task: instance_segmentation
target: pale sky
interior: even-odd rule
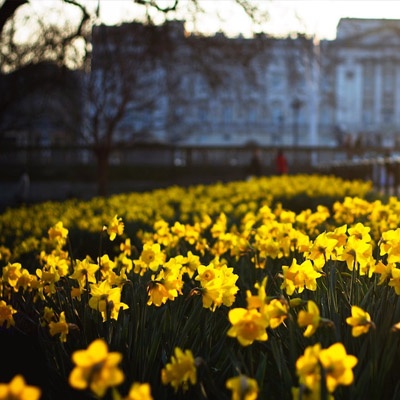
[[[357,18],[373,18],[400,19],[400,1],[396,0],[308,0],[259,0],[258,3],[267,8],[270,18],[263,27],[263,31],[267,33],[286,36],[289,32],[303,32],[316,35],[319,39],[333,39],[336,34],[336,28],[340,18],[346,17]],[[129,21],[134,14],[131,0],[101,0],[101,17],[103,22],[107,24],[116,24],[122,21]],[[227,17],[223,27],[224,31],[231,35],[241,33],[245,35],[250,32],[250,25],[243,17],[239,18],[235,10],[230,8],[230,0],[201,0],[205,5],[214,6],[218,4],[219,9],[226,12]],[[208,16],[204,24],[204,31],[212,31],[216,29],[212,18]],[[93,2],[96,0],[88,0]]]
[[[336,34],[336,28],[340,18],[348,17],[355,18],[373,18],[400,19],[400,0],[255,0],[258,4],[269,12],[270,18],[257,30],[273,35],[286,36],[292,32],[300,32],[315,35],[320,39],[334,39]],[[232,7],[232,0],[199,0],[205,9],[211,9],[210,14],[202,17],[198,22],[197,28],[201,33],[212,34],[220,29],[230,36],[236,36],[240,34],[247,36],[251,35],[251,22],[240,13],[238,7]],[[138,16],[138,6],[134,4],[133,0],[100,0],[100,12],[101,22],[110,25],[118,24],[122,22],[129,22]],[[30,0],[30,6],[38,13],[44,12],[50,18],[55,5],[62,8],[65,4],[60,0]],[[83,0],[93,11],[96,7],[99,0]],[[215,16],[216,9],[224,20],[221,27],[221,23]],[[189,22],[186,27],[188,31],[193,30]],[[158,0],[168,3],[173,0]],[[54,14],[56,19],[60,15]],[[188,0],[180,0],[184,2]]]

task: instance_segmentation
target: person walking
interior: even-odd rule
[[[284,154],[282,150],[278,150],[277,156],[276,159],[276,166],[277,172],[279,175],[283,175],[288,173],[288,163]]]
[[[262,169],[261,152],[259,148],[254,148],[249,167],[248,167],[247,171],[250,176],[260,177],[262,174]]]

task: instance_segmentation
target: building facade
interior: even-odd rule
[[[345,18],[339,21],[336,39],[320,41],[300,35],[279,39],[260,34],[252,38],[228,38],[221,34],[210,37],[187,35],[182,22],[174,21],[161,26],[148,26],[136,23],[123,24],[119,26],[95,26],[92,36],[92,63],[90,74],[78,74],[83,82],[68,85],[80,102],[75,102],[83,112],[83,122],[75,123],[87,137],[85,143],[90,143],[90,138],[127,144],[148,142],[187,146],[236,146],[257,145],[265,147],[326,146],[356,146],[394,148],[400,143],[400,20],[362,19]],[[53,124],[72,112],[66,113],[64,108],[54,109],[56,103],[52,94],[51,106],[52,126],[30,120],[31,127],[23,127],[28,134],[18,137],[37,138],[36,130],[40,130],[40,142],[59,143],[70,138],[76,143],[76,135],[64,135],[62,139],[53,133],[60,130]],[[8,120],[3,120],[2,136],[11,135],[18,127],[5,127]],[[7,111],[6,116],[15,115]],[[19,125],[22,117],[18,114]]]

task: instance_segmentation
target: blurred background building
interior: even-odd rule
[[[400,132],[400,20],[340,19],[336,39],[317,42],[312,38],[301,35],[279,39],[262,34],[251,38],[229,38],[221,34],[206,37],[186,34],[183,23],[176,21],[160,26],[148,26],[137,23],[127,23],[116,26],[101,25],[93,27],[91,67],[86,73],[57,67],[48,63],[26,67],[11,74],[0,75],[0,85],[3,93],[0,116],[1,142],[28,145],[48,145],[64,143],[92,142],[94,125],[101,137],[108,128],[116,131],[113,140],[117,143],[160,143],[194,146],[240,146],[252,144],[263,146],[358,146],[392,147],[398,145]]]
[[[119,125],[120,135],[131,140],[152,141],[199,146],[239,146],[249,144],[264,146],[381,146],[390,147],[397,145],[400,128],[400,59],[398,55],[400,48],[400,20],[341,19],[338,25],[336,39],[318,42],[301,35],[280,39],[260,35],[253,38],[228,38],[220,34],[209,37],[186,35],[182,22],[170,23],[168,27],[146,27],[136,23],[117,26],[96,26],[93,31],[92,74],[107,74],[110,68],[121,68],[120,63],[130,64],[129,70],[120,72],[121,85],[131,85],[135,92]],[[121,92],[115,89],[115,95],[120,98]]]

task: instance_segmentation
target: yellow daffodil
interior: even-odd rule
[[[326,384],[329,392],[333,393],[338,385],[349,385],[354,381],[354,376],[352,368],[356,365],[358,361],[356,357],[352,355],[348,355],[344,346],[342,343],[335,343],[326,349],[322,349],[319,354],[319,358],[321,365],[325,372],[326,376]]]
[[[171,246],[172,247],[176,244],[177,240],[174,240],[174,235],[172,235],[168,222],[162,219],[155,221],[154,226],[154,230],[155,232],[153,236],[154,241],[159,245],[163,245],[163,246],[167,247]]]
[[[185,233],[184,237],[185,241],[191,245],[195,244],[199,241],[200,237],[200,233],[201,229],[199,225],[197,223],[194,227],[186,223],[185,228]]]
[[[110,260],[109,256],[105,253],[104,255],[100,257],[98,261],[99,261],[100,267],[101,279],[106,279],[112,271],[116,268],[116,264],[114,261]]]
[[[352,369],[358,362],[357,357],[346,354],[346,350],[342,343],[336,343],[326,349],[321,349],[321,346],[318,342],[316,345],[307,347],[303,356],[299,357],[296,363],[296,369],[300,384],[303,385],[312,392],[316,392],[322,383],[321,380],[321,368],[323,368],[326,379],[326,386],[329,392],[333,393],[338,385],[350,385],[354,379],[354,375]]]
[[[132,252],[132,247],[131,240],[130,238],[126,238],[124,243],[120,243],[120,251],[124,253],[127,256],[131,256]]]
[[[298,325],[301,327],[307,327],[303,335],[306,337],[311,337],[319,327],[321,319],[320,316],[320,312],[318,306],[313,301],[309,300],[307,303],[307,311],[300,310],[298,316]]]
[[[147,286],[147,292],[149,297],[147,303],[149,306],[153,304],[158,307],[166,303],[169,298],[170,300],[170,295],[167,288],[165,286],[162,282],[158,281],[151,281]]]
[[[20,277],[21,277],[22,273],[22,265],[19,263],[8,263],[8,265],[4,267],[3,268],[2,281],[8,283],[11,287],[15,288]]]
[[[122,399],[125,400],[153,400],[153,398],[151,394],[151,388],[149,384],[147,383],[142,383],[134,382],[131,386],[129,392],[127,396]]]
[[[212,263],[207,266],[201,265],[199,265],[197,269],[198,273],[198,274],[195,279],[195,280],[200,281],[201,285],[204,286],[209,282],[216,278],[217,277],[219,277],[219,273],[217,269],[215,267],[213,263]]]
[[[359,222],[354,225],[348,228],[348,234],[356,240],[361,240],[367,243],[371,242],[371,237],[370,235],[371,227],[366,226]]]
[[[67,252],[53,251],[49,254],[42,252],[41,254],[41,258],[44,264],[44,269],[55,269],[58,275],[61,277],[68,275],[70,264],[69,256]]]
[[[373,322],[371,320],[369,313],[365,311],[361,308],[353,305],[351,308],[351,312],[352,316],[345,319],[348,325],[352,326],[352,336],[357,337],[368,332],[371,326],[373,326]]]
[[[281,286],[281,289],[285,289],[288,295],[292,295],[296,289],[299,293],[303,292],[305,288],[312,291],[315,291],[317,287],[316,279],[321,277],[321,273],[317,272],[314,268],[310,260],[305,260],[302,264],[298,264],[296,259],[293,259],[292,263],[290,267],[286,266],[282,266],[283,276],[284,280]]]
[[[338,242],[337,240],[331,237],[325,232],[317,236],[309,251],[305,253],[306,257],[311,260],[312,260],[315,267],[319,272],[328,260],[330,259],[335,248]]]
[[[56,288],[55,284],[60,280],[60,276],[57,269],[56,270],[55,266],[48,265],[48,266],[36,270],[36,274],[39,278],[42,285],[46,287],[46,292],[54,294],[56,292]]]
[[[51,240],[55,240],[58,244],[59,246],[63,246],[66,242],[66,240],[68,236],[69,231],[63,226],[63,222],[59,221],[52,227],[48,230],[49,239]]]
[[[267,278],[266,276],[261,283],[261,284],[257,282],[254,286],[258,290],[258,294],[253,296],[249,289],[246,293],[247,308],[250,309],[254,308],[260,310],[263,306],[267,304],[267,296],[266,292]]]
[[[183,351],[178,347],[176,347],[173,356],[171,356],[171,362],[166,365],[161,372],[161,380],[164,385],[170,384],[174,389],[176,393],[181,386],[183,391],[187,391],[189,387],[189,383],[195,385],[197,381],[197,367],[196,369],[197,360],[193,356],[191,350],[187,350]]]
[[[133,269],[133,260],[129,258],[123,253],[121,253],[118,257],[117,262],[122,266],[120,267],[124,268],[126,273],[130,273]]]
[[[2,260],[6,263],[8,263],[10,259],[12,254],[11,255],[11,250],[9,248],[2,245],[0,245],[0,260]]]
[[[80,287],[83,288],[89,283],[96,283],[96,278],[95,274],[99,267],[98,265],[91,262],[90,258],[86,257],[83,261],[77,260],[76,259],[76,263],[74,267],[74,272],[69,277],[78,281]]]
[[[184,270],[189,276],[191,278],[193,277],[198,268],[201,264],[200,261],[200,257],[194,254],[190,251],[188,251],[184,262],[185,267]]]
[[[161,246],[157,243],[145,243],[139,259],[133,260],[134,264],[134,272],[142,275],[149,269],[155,273],[164,263],[166,258],[165,253],[161,250]]]
[[[393,263],[400,262],[400,227],[395,230],[389,230],[382,233],[380,243],[379,241],[380,247],[380,255],[388,255],[388,260],[387,258],[388,263]]]
[[[226,232],[227,226],[227,218],[225,214],[226,213],[221,213],[218,217],[216,221],[210,230],[211,233],[213,238],[217,238],[218,237],[222,234]]]
[[[321,390],[320,383],[317,383],[313,389],[312,390],[308,388],[303,386],[301,388],[295,387],[297,388],[292,388],[292,399],[295,400],[321,400]],[[334,400],[334,396],[328,393],[324,399],[329,400]]]
[[[121,287],[112,287],[108,281],[104,281],[98,284],[90,284],[90,291],[91,297],[89,300],[89,306],[94,309],[98,311],[102,314],[103,320],[104,322],[109,318],[113,319],[117,319],[120,309],[127,309],[128,305],[120,301],[121,299]]]
[[[49,324],[49,331],[51,336],[56,336],[54,335],[60,334],[60,341],[62,342],[66,342],[67,340],[67,335],[69,332],[69,325],[66,321],[65,314],[65,312],[60,312],[60,317],[58,322],[50,321]]]
[[[122,359],[122,354],[115,352],[108,352],[108,347],[106,343],[103,339],[97,339],[90,344],[86,350],[81,350],[75,351],[72,355],[72,360],[75,365],[69,376],[69,383],[73,388],[81,390],[89,389],[100,398],[104,396],[108,388],[119,385],[124,381],[124,373],[117,367]]]
[[[271,329],[275,329],[282,324],[287,317],[289,309],[289,307],[286,301],[279,299],[272,299],[263,309],[263,311],[269,321],[269,325]]]
[[[198,268],[198,276],[194,279],[200,281],[202,287],[200,291],[202,294],[203,305],[205,308],[209,308],[213,311],[222,304],[228,307],[232,305],[235,299],[235,296],[239,289],[236,285],[236,282],[239,277],[238,275],[233,273],[233,268],[230,268],[225,265],[218,265],[217,260],[215,260],[207,266],[200,265]]]
[[[20,375],[16,375],[8,384],[0,383],[0,400],[39,400],[41,393],[41,389],[37,387],[27,385],[24,378]]]
[[[268,337],[266,330],[268,323],[267,317],[261,314],[258,310],[254,309],[249,310],[242,308],[235,308],[230,310],[228,314],[229,320],[232,325],[230,329],[227,331],[227,335],[231,337],[236,337],[239,342],[242,346],[247,346],[253,343],[255,340],[260,341],[266,341]]]
[[[114,241],[117,235],[119,236],[123,234],[124,230],[124,223],[122,222],[122,218],[118,218],[118,215],[115,215],[106,229],[109,236],[110,241]]]
[[[392,263],[388,263],[387,265],[380,260],[379,260],[375,262],[375,266],[374,264],[371,268],[375,274],[380,274],[380,279],[379,277],[378,285],[382,285],[385,281],[389,280],[392,276],[392,270],[396,268],[396,264]]]
[[[353,268],[359,269],[361,276],[366,274],[369,263],[373,261],[372,254],[372,244],[356,238],[355,236],[351,236],[344,247],[342,254],[338,258],[338,260],[345,261],[349,270],[353,271]]]
[[[21,287],[25,290],[31,291],[31,290],[39,288],[41,284],[40,284],[36,275],[30,274],[28,270],[22,267],[21,272],[21,273],[14,288],[15,291],[18,291]]]
[[[55,320],[55,313],[53,309],[49,307],[45,306],[41,320],[41,325],[44,326],[48,325],[50,322]]]
[[[17,313],[17,309],[16,311],[12,306],[7,304],[4,300],[0,300],[0,327],[4,326],[5,324],[6,328],[8,328],[15,325],[15,320],[14,322],[13,314]]]
[[[394,288],[396,294],[399,295],[400,295],[400,269],[398,268],[392,268],[390,272],[391,274],[388,285]]]
[[[307,388],[311,391],[316,391],[320,386],[321,374],[319,360],[319,356],[321,349],[321,345],[318,343],[313,346],[309,346],[305,349],[304,354],[297,359],[296,364],[296,371],[299,378],[299,383]]]
[[[231,400],[256,400],[258,396],[259,390],[258,384],[256,380],[248,377],[244,375],[239,375],[239,376],[231,378],[226,381],[226,387],[232,391]]]

